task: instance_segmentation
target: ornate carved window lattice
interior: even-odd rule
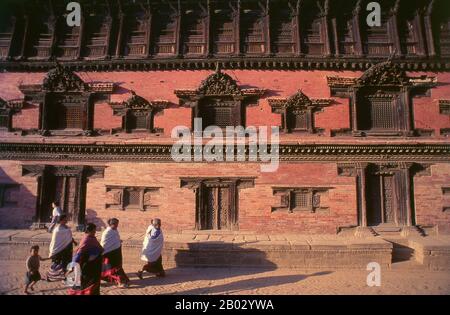
[[[309,99],[303,92],[299,91],[288,99],[270,99],[268,100],[273,112],[281,114],[282,118],[281,126],[284,132],[304,132],[313,133],[321,131],[314,126],[314,114],[319,111],[320,111],[325,107],[331,105],[331,99]]]
[[[149,41],[149,23],[150,13],[148,8],[136,3],[134,4],[130,4],[123,10],[125,10],[123,34],[124,41],[123,52],[123,56],[128,57],[145,57],[148,55]]]
[[[267,53],[267,34],[266,29],[267,9],[261,0],[251,6],[249,2],[242,10],[240,24],[241,22],[242,47],[241,51],[248,54],[263,54]]]
[[[18,204],[20,189],[20,184],[0,183],[0,208],[12,207],[16,207]]]
[[[13,100],[8,102],[0,98],[0,130],[8,131],[12,131],[13,130],[12,121],[12,116],[16,113],[21,112],[19,111],[23,108],[24,102],[21,100]]]
[[[154,12],[152,16],[152,49],[153,49],[152,53],[157,56],[174,55],[178,53],[177,46],[176,48],[178,42],[177,37],[177,32],[179,21],[178,17],[179,13],[176,8],[161,5],[160,7],[155,8]]]
[[[192,7],[187,7],[183,16],[182,21],[182,33],[183,53],[187,55],[203,55],[207,54],[207,19],[208,11],[205,2],[204,4],[201,0],[198,4]]]
[[[297,212],[297,211],[302,212],[302,211],[307,212],[328,211],[329,207],[325,205],[321,201],[321,196],[325,196],[331,188],[329,187],[273,187],[273,195],[279,197],[280,201],[278,205],[272,207],[272,212],[279,211],[286,211],[290,213]]]
[[[298,48],[298,18],[299,8],[298,6],[299,2],[287,0],[288,1],[281,1],[272,5],[270,13],[270,28],[271,48],[272,52],[279,54],[287,54],[287,55],[299,53]]]
[[[215,73],[209,76],[203,81],[197,90],[175,90],[175,94],[179,97],[181,106],[188,106],[193,109],[192,122],[192,128],[194,128],[194,118],[202,118],[202,127],[215,126],[223,127],[230,126],[245,126],[245,110],[244,106],[249,102],[263,95],[265,91],[260,89],[243,89],[239,88],[236,82],[229,75],[221,72],[219,67]]]
[[[144,131],[153,133],[161,131],[154,128],[154,116],[165,108],[169,102],[161,100],[150,102],[138,95],[133,91],[131,91],[132,96],[127,101],[119,103],[109,103],[113,109],[114,115],[122,116],[122,130],[129,132],[140,132]]]
[[[352,118],[351,122],[352,126],[353,135],[358,136],[372,135],[377,136],[397,136],[401,135],[406,136],[411,136],[417,133],[414,129],[411,110],[410,101],[411,96],[421,95],[427,90],[436,86],[436,79],[431,77],[423,76],[419,78],[408,77],[403,69],[389,60],[375,65],[365,72],[361,78],[357,79],[350,78],[328,77],[328,83],[332,91],[332,95],[336,95],[350,98],[351,102]]]
[[[96,59],[106,57],[109,53],[109,44],[112,25],[112,17],[111,17],[108,5],[97,4],[87,8],[88,13],[84,18],[84,35],[83,46],[80,55],[86,59]]]
[[[236,25],[237,13],[237,9],[232,3],[226,4],[219,1],[216,5],[216,9],[213,11],[210,19],[212,27],[213,49],[214,54],[232,54],[236,53],[237,49],[236,43],[238,32]]]
[[[148,211],[155,211],[159,209],[159,205],[157,200],[160,188],[158,187],[125,186],[106,185],[106,203],[105,208],[112,210],[123,210],[127,211],[131,210]]]
[[[114,88],[114,83],[85,83],[79,76],[58,64],[55,68],[48,72],[44,80],[42,85],[20,85],[19,88],[25,95],[28,100],[41,103],[40,120],[40,134],[45,135],[93,135],[93,110],[95,98],[107,93],[111,93]]]

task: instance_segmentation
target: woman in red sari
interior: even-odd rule
[[[96,229],[96,225],[92,223],[89,223],[86,228],[84,236],[71,262],[80,264],[81,272],[81,286],[75,286],[68,290],[69,295],[100,295],[100,284],[102,268],[102,256],[103,248],[95,237]]]
[[[104,249],[103,256],[102,279],[107,282],[114,283],[122,287],[128,287],[130,281],[128,277],[124,271],[122,264],[123,259],[122,254],[122,242],[118,231],[119,219],[113,218],[108,220],[109,227],[103,232],[101,239],[101,244]]]

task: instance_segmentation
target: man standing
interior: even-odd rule
[[[162,252],[164,239],[163,234],[161,228],[161,220],[156,218],[152,220],[152,224],[148,227],[143,244],[143,247],[141,256],[141,260],[147,262],[137,274],[140,279],[143,279],[143,272],[146,271],[150,273],[155,273],[159,277],[165,277],[165,272],[162,265],[162,258],[161,254]]]
[[[52,209],[53,207],[52,214],[52,219],[50,224],[48,228],[48,232],[51,234],[55,226],[59,221],[59,217],[64,214],[63,213],[61,209],[58,201],[54,201],[52,204]]]

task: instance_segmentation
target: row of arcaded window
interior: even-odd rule
[[[446,0],[401,1],[389,0],[379,1],[382,6],[380,27],[368,26],[366,20],[368,13],[365,9],[369,1],[347,0],[343,1],[313,0],[240,0],[162,1],[151,3],[141,0],[124,0],[82,1],[83,8],[81,25],[73,27],[67,25],[64,1],[38,1],[31,1],[24,7],[11,6],[3,10],[0,25],[0,58],[43,60],[55,57],[61,60],[119,58],[177,57],[239,56],[243,55],[254,56],[298,56],[302,55],[321,56],[381,57],[396,54],[406,56],[450,56],[450,11]]]

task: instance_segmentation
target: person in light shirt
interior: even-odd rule
[[[145,261],[146,263],[141,270],[137,272],[137,276],[141,279],[143,279],[143,272],[145,271],[156,274],[156,276],[161,277],[165,277],[165,272],[162,265],[162,257],[161,255],[163,247],[164,239],[163,233],[161,229],[161,220],[156,218],[152,220],[152,224],[148,227],[144,238],[143,247],[141,255],[141,260]]]
[[[53,207],[52,213],[51,222],[48,228],[48,232],[51,233],[56,225],[59,221],[59,217],[63,215],[63,211],[61,210],[60,205],[58,201],[54,201],[52,204],[52,209]]]

